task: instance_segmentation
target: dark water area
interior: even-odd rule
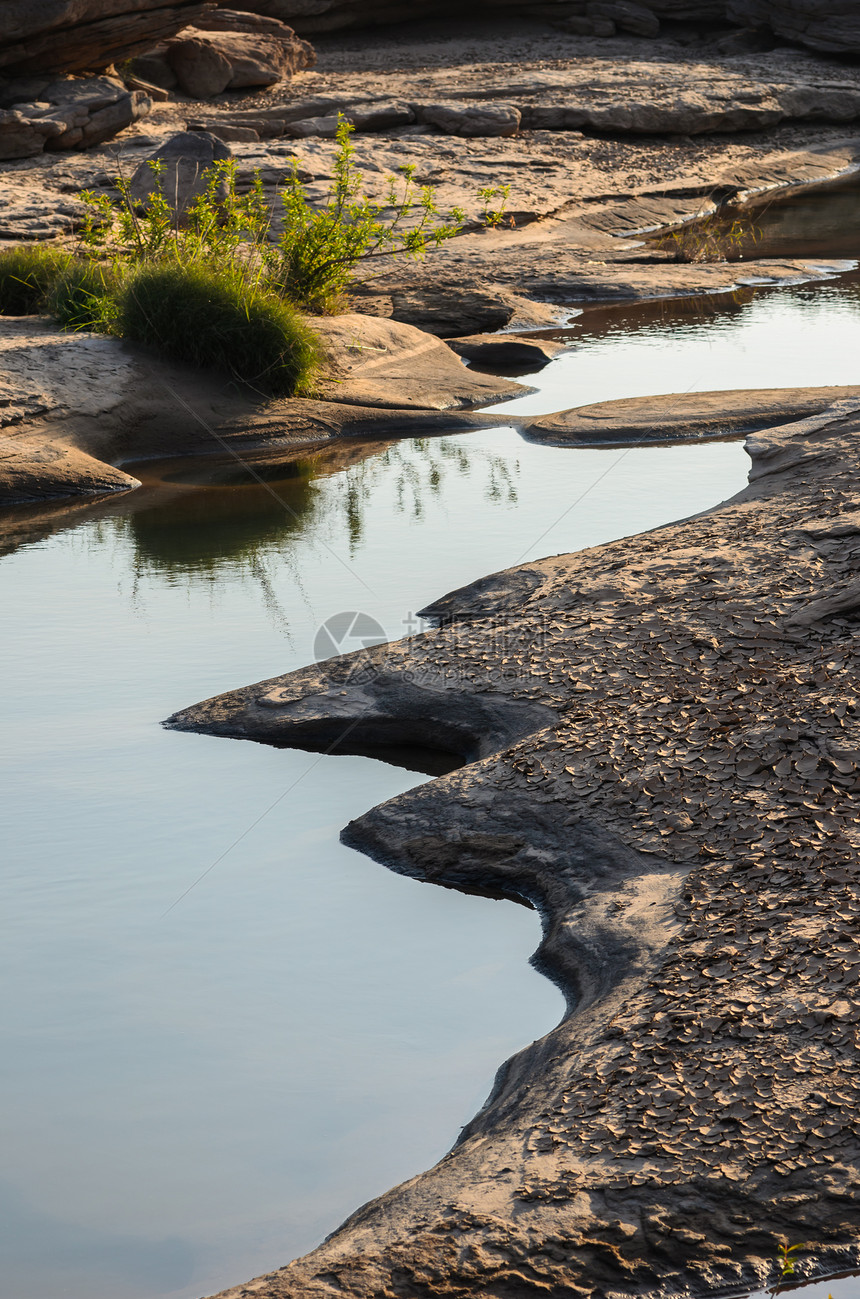
[[[820,186],[799,187],[795,190],[754,198],[742,207],[728,205],[715,215],[702,218],[665,235],[659,235],[648,241],[651,246],[684,261],[726,260],[732,262],[787,258],[854,259],[860,256],[860,173],[852,172],[840,180]]]
[[[745,485],[748,460],[741,443],[575,450],[530,445],[505,423],[503,411],[536,414],[611,398],[698,389],[858,382],[860,292],[854,277],[772,293],[750,287],[720,299],[581,312],[565,335],[573,348],[531,380],[537,391],[499,409],[499,427],[442,439],[349,443],[291,466],[255,467],[262,483],[231,462],[191,461],[141,466],[142,489],[113,499],[10,511],[0,526],[0,594],[5,617],[0,682],[4,720],[0,837],[6,935],[0,949],[2,1060],[0,1235],[5,1291],[17,1299],[192,1299],[282,1264],[315,1244],[358,1204],[436,1161],[484,1100],[498,1064],[558,1021],[562,998],[526,962],[540,939],[537,915],[515,904],[458,894],[401,878],[341,845],[338,832],[352,818],[455,764],[451,755],[404,752],[326,756],[163,730],[159,720],[193,701],[310,663],[320,628],[343,611],[367,614],[391,640],[418,630],[415,611],[450,589],[509,565],[626,536],[712,506]]]

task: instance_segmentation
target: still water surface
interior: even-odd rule
[[[742,487],[748,462],[740,444],[576,451],[528,445],[508,427],[455,437],[335,450],[272,482],[289,513],[258,485],[201,484],[200,466],[151,467],[151,484],[123,499],[91,505],[62,529],[32,511],[30,541],[0,561],[5,652],[1,683],[6,741],[2,757],[4,910],[1,1212],[4,1290],[18,1299],[190,1299],[278,1265],[312,1245],[356,1205],[437,1159],[484,1098],[500,1061],[557,1022],[562,1000],[526,963],[539,938],[535,914],[511,904],[458,895],[397,877],[337,843],[347,820],[427,777],[366,758],[312,755],[162,730],[158,719],[206,695],[300,666],[311,659],[314,634],[324,619],[349,608],[369,612],[393,638],[409,630],[411,613],[447,589],[526,558],[595,544],[706,508]],[[851,282],[667,311],[617,311],[579,317],[576,349],[530,381],[540,389],[515,407],[539,413],[603,398],[694,388],[857,381],[860,310]]]

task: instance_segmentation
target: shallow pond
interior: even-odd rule
[[[427,777],[367,758],[318,756],[162,730],[158,721],[183,704],[309,662],[318,626],[344,609],[366,611],[394,638],[411,629],[413,612],[448,589],[523,559],[598,543],[703,509],[742,487],[748,461],[740,444],[574,451],[530,445],[505,427],[456,437],[336,449],[275,478],[267,489],[201,465],[150,466],[144,489],[60,520],[52,510],[26,512],[30,541],[0,561],[4,615],[3,871],[5,902],[2,1216],[5,1286],[18,1299],[190,1299],[278,1265],[311,1246],[359,1203],[439,1158],[486,1095],[499,1062],[557,1022],[562,998],[526,964],[539,938],[537,916],[520,906],[452,893],[399,878],[338,844],[338,831],[350,818]],[[531,380],[540,390],[515,406],[537,412],[609,397],[701,387],[856,381],[860,318],[855,287],[835,282],[813,293],[803,289],[692,310],[608,312],[578,319],[577,349]]]

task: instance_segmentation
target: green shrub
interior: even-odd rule
[[[275,249],[267,248],[264,253],[273,285],[290,299],[316,311],[332,311],[342,308],[345,292],[358,263],[386,254],[423,258],[429,248],[437,246],[459,234],[465,222],[465,213],[457,207],[444,217],[436,207],[432,186],[415,187],[415,165],[401,166],[401,178],[388,176],[388,192],[384,203],[373,202],[361,193],[362,176],[354,164],[355,147],[350,140],[354,127],[340,114],[333,177],[324,206],[314,207],[294,165],[292,181],[282,190],[283,229]],[[478,191],[486,204],[499,190]],[[494,225],[502,213],[492,213]]]
[[[199,265],[183,266],[168,263],[142,266],[125,285],[119,299],[118,331],[126,338],[150,345],[169,357],[203,367],[220,369],[245,383],[283,395],[309,392],[319,361],[319,349],[313,334],[288,304],[229,266],[221,271]]]
[[[110,332],[118,310],[117,296],[120,282],[116,270],[93,261],[74,257],[58,277],[49,293],[47,302],[48,310],[64,329]]]
[[[36,314],[44,309],[47,297],[57,279],[69,262],[69,255],[56,248],[42,245],[31,246],[20,246],[0,252],[0,315],[18,316]]]

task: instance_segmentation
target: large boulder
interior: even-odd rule
[[[314,64],[316,57],[312,45],[296,36],[292,28],[271,19],[256,20],[255,16],[224,10],[224,21],[213,29],[190,27],[155,53],[164,59],[174,76],[180,90],[196,98],[208,98],[227,90],[275,84]]]
[[[746,27],[765,27],[777,35],[823,52],[842,53],[860,53],[860,4],[855,0],[728,0],[728,17]]]
[[[83,149],[97,145],[112,137],[150,111],[152,101],[144,92],[128,90],[117,78],[104,76],[88,78],[67,77],[52,81],[47,78],[12,81],[5,84],[0,95],[0,158],[8,159],[34,156],[46,150]]]
[[[51,74],[63,72],[97,71],[142,52],[156,43],[171,36],[203,15],[209,5],[198,0],[36,0],[4,0],[0,5],[0,68],[3,72]]]

